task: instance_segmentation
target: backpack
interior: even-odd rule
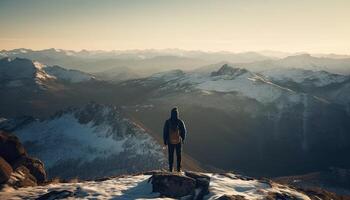
[[[169,128],[169,140],[170,144],[179,144],[181,142],[180,131],[178,127],[178,125],[174,131],[172,128]]]

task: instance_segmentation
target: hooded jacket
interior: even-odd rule
[[[185,123],[178,117],[179,115],[177,108],[173,108],[171,111],[171,117],[167,120],[165,122],[163,130],[163,135],[164,145],[170,144],[169,143],[169,134],[170,128],[171,128],[173,124],[177,124],[178,128],[179,128],[180,136],[182,140],[183,143],[186,137],[187,129],[186,131]]]

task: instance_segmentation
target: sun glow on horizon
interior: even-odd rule
[[[35,50],[51,48],[79,50],[118,50],[141,49],[160,49],[175,48],[187,50],[220,51],[240,52],[269,50],[291,52],[327,53],[350,54],[350,27],[348,21],[350,17],[350,1],[342,0],[329,1],[323,0],[296,1],[288,0],[283,1],[275,0],[232,0],[212,1],[208,0],[174,1],[151,0],[147,1],[136,0],[132,1],[120,0],[116,1],[108,0],[99,1],[89,0],[64,0],[58,1],[50,0],[46,1],[32,0],[28,1],[12,0],[0,1],[0,24],[2,28],[0,35],[0,49],[30,48]]]

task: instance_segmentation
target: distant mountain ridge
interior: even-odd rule
[[[350,56],[329,54],[312,55],[304,53],[289,53],[269,51],[236,53],[223,51],[219,52],[191,51],[176,49],[165,49],[161,50],[149,49],[143,50],[97,51],[91,51],[85,50],[77,51],[57,49],[52,48],[41,50],[21,49],[7,50],[0,51],[0,57],[16,57],[25,58],[38,61],[46,65],[54,66],[55,65],[61,66],[67,69],[74,69],[95,74],[98,78],[109,81],[115,82],[146,77],[158,72],[179,69],[187,71],[217,63],[231,63],[239,67],[248,69],[255,72],[273,68],[290,67],[300,68],[318,71],[323,70],[333,73],[342,74],[350,74]]]
[[[45,86],[45,82],[65,81],[73,83],[82,82],[91,80],[95,79],[93,75],[83,72],[75,70],[68,70],[58,66],[47,66],[39,62],[27,59],[21,58],[4,58],[0,60],[0,79],[3,86],[14,87],[19,87],[29,83],[31,85],[35,84]]]
[[[293,174],[327,168],[333,163],[332,159],[336,159],[340,166],[350,166],[349,162],[343,159],[350,146],[344,139],[350,137],[348,133],[350,116],[349,107],[350,103],[349,76],[331,74],[327,72],[298,69],[281,68],[281,72],[277,71],[269,71],[257,72],[231,65],[223,65],[214,70],[206,72],[173,70],[168,72],[158,73],[148,78],[126,81],[121,84],[124,88],[138,88],[137,91],[148,91],[140,103],[154,106],[148,109],[127,110],[138,120],[144,122],[146,126],[155,131],[161,129],[161,125],[157,124],[168,111],[169,107],[176,106],[180,108],[183,118],[190,123],[189,132],[193,134],[187,148],[190,155],[202,163],[215,163],[215,167],[228,170],[232,167],[236,170],[257,174],[266,173],[270,176],[279,176],[280,172]],[[288,167],[293,164],[299,166],[292,170]],[[149,118],[150,112],[155,113],[153,118]],[[251,164],[253,159],[256,165]],[[205,157],[201,152],[206,152]],[[212,151],[207,151],[208,147]]]

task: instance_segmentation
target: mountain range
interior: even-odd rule
[[[69,69],[74,69],[86,72],[93,73],[98,77],[106,80],[115,82],[129,79],[146,77],[154,73],[176,69],[191,70],[203,66],[222,62],[234,64],[236,66],[253,70],[262,70],[270,68],[289,67],[305,68],[315,70],[325,70],[333,73],[350,74],[349,67],[350,57],[346,55],[324,54],[320,54],[310,55],[306,53],[289,53],[273,51],[247,52],[237,53],[223,52],[188,51],[176,49],[152,50],[154,49],[144,50],[106,51],[86,51],[88,50],[77,51],[57,49],[50,49],[38,50],[24,49],[4,50],[0,51],[0,57],[21,58],[26,58],[31,60],[35,60],[50,66],[57,65]]]
[[[19,137],[25,141],[31,154],[43,157],[44,163],[47,159],[40,150],[46,148],[45,144],[41,144],[35,137],[44,138],[52,133],[52,138],[66,138],[69,142],[73,132],[82,134],[86,133],[89,138],[93,138],[100,134],[119,135],[119,131],[112,131],[110,127],[135,123],[147,132],[147,137],[153,138],[157,145],[153,145],[158,153],[164,120],[168,118],[170,109],[175,106],[179,107],[181,117],[186,123],[189,133],[184,149],[193,168],[215,171],[234,171],[259,177],[289,176],[327,169],[331,167],[349,168],[350,164],[347,155],[350,149],[350,94],[350,79],[347,73],[332,73],[332,70],[348,69],[347,59],[319,58],[308,55],[298,55],[279,59],[273,59],[248,63],[231,63],[221,62],[184,70],[171,67],[151,75],[116,79],[112,76],[107,79],[94,73],[66,69],[22,58],[5,58],[0,61],[2,99],[0,103],[0,112],[3,119],[1,123],[3,128],[12,128]],[[75,143],[87,143],[86,149],[83,145],[77,157],[95,148],[94,143],[100,141],[94,139],[86,141],[79,137],[74,139]],[[48,174],[71,177],[73,173],[54,168],[56,161],[47,160],[52,164]],[[119,111],[110,111],[123,114],[104,114],[99,111],[116,105]],[[81,122],[86,109],[90,110],[95,107],[100,108],[88,114],[93,118],[85,122]],[[56,166],[63,166],[74,154],[63,159],[62,163]],[[89,164],[80,176],[89,177],[85,172],[90,172]],[[101,174],[117,173],[115,171],[101,170]],[[138,163],[134,171],[143,170]],[[67,130],[62,129],[62,123],[67,124]],[[60,150],[56,148],[52,153],[57,154]],[[118,168],[119,173],[126,169],[122,167]],[[110,115],[117,117],[111,121]],[[105,151],[97,148],[95,152]],[[57,114],[58,111],[69,114]],[[72,161],[73,165],[81,161]],[[39,143],[40,149],[34,146]],[[159,165],[146,168],[161,167]],[[92,100],[97,103],[89,104]],[[89,163],[85,159],[82,163]],[[124,116],[128,122],[123,121]],[[24,115],[31,117],[20,117]]]

